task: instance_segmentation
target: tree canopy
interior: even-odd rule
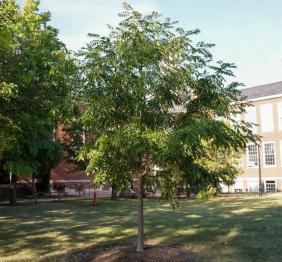
[[[139,231],[136,250],[143,251],[143,189],[144,177],[153,177],[163,196],[173,203],[176,187],[180,179],[185,179],[186,183],[196,185],[203,181],[220,182],[228,172],[221,172],[220,168],[214,170],[203,158],[215,163],[216,159],[208,152],[227,149],[237,152],[245,148],[247,141],[254,139],[248,124],[243,122],[235,123],[230,116],[243,113],[245,105],[239,89],[240,84],[236,82],[228,84],[225,79],[233,76],[234,65],[220,61],[215,62],[209,50],[213,45],[202,42],[194,43],[191,38],[199,33],[199,29],[188,31],[176,26],[178,24],[167,18],[163,20],[157,12],[147,15],[143,15],[124,3],[124,11],[120,15],[123,19],[117,27],[112,27],[109,36],[90,35],[93,40],[81,51],[84,82],[82,100],[84,108],[81,120],[86,131],[96,133],[95,139],[89,140],[81,150],[80,158],[88,162],[87,171],[102,175],[125,179],[129,174],[139,180]],[[233,122],[232,126],[226,123],[229,121]],[[228,121],[219,121],[219,117]],[[156,173],[155,167],[160,168]]]
[[[50,12],[38,12],[39,1],[33,0],[26,0],[22,9],[18,6],[14,0],[6,0],[0,2],[0,32],[1,36],[0,47],[0,98],[1,102],[0,117],[0,146],[1,160],[7,172],[11,172],[15,175],[32,175],[47,167],[51,167],[60,160],[59,153],[61,151],[59,143],[55,140],[54,131],[57,124],[62,121],[64,115],[68,112],[69,98],[74,80],[75,66],[73,58],[62,42],[58,38],[58,31],[49,25],[50,17]]]

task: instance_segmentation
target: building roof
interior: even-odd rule
[[[250,99],[254,98],[258,98],[268,96],[282,94],[282,81],[278,82],[263,85],[251,87],[249,88],[241,89],[243,95]]]

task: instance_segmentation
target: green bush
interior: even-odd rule
[[[203,190],[199,191],[199,193],[197,194],[195,198],[197,199],[208,200],[214,198],[217,192],[217,188],[212,186],[209,186],[209,187]]]

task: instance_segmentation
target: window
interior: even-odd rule
[[[254,144],[250,144],[249,146],[248,144],[248,167],[257,167],[258,165],[258,146]]]
[[[278,109],[278,120],[279,130],[282,130],[282,103],[278,103],[277,105]]]
[[[265,166],[275,166],[275,156],[274,143],[272,142],[270,143],[265,143],[264,146],[264,162]]]
[[[266,192],[276,192],[275,183],[274,179],[273,181],[269,181],[269,180],[265,182],[265,188]]]
[[[237,192],[238,193],[243,191],[243,185],[242,181],[235,181],[234,188],[234,192]]]
[[[250,123],[252,126],[252,131],[255,132],[256,132],[256,122],[257,124],[256,117],[256,111],[255,107],[248,107],[246,110],[246,114],[245,118],[246,122]]]
[[[261,131],[264,132],[272,132],[273,130],[273,119],[272,104],[265,104],[260,106],[261,120]]]
[[[258,181],[249,181],[249,192],[259,192]]]

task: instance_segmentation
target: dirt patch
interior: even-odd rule
[[[188,247],[182,246],[157,245],[159,246],[146,246],[144,252],[136,252],[136,246],[121,246],[103,247],[95,248],[82,252],[76,254],[71,257],[70,261],[75,262],[89,262],[87,261],[96,262],[146,262],[166,262],[170,261],[177,262],[194,262],[198,261],[196,253],[196,250]]]

